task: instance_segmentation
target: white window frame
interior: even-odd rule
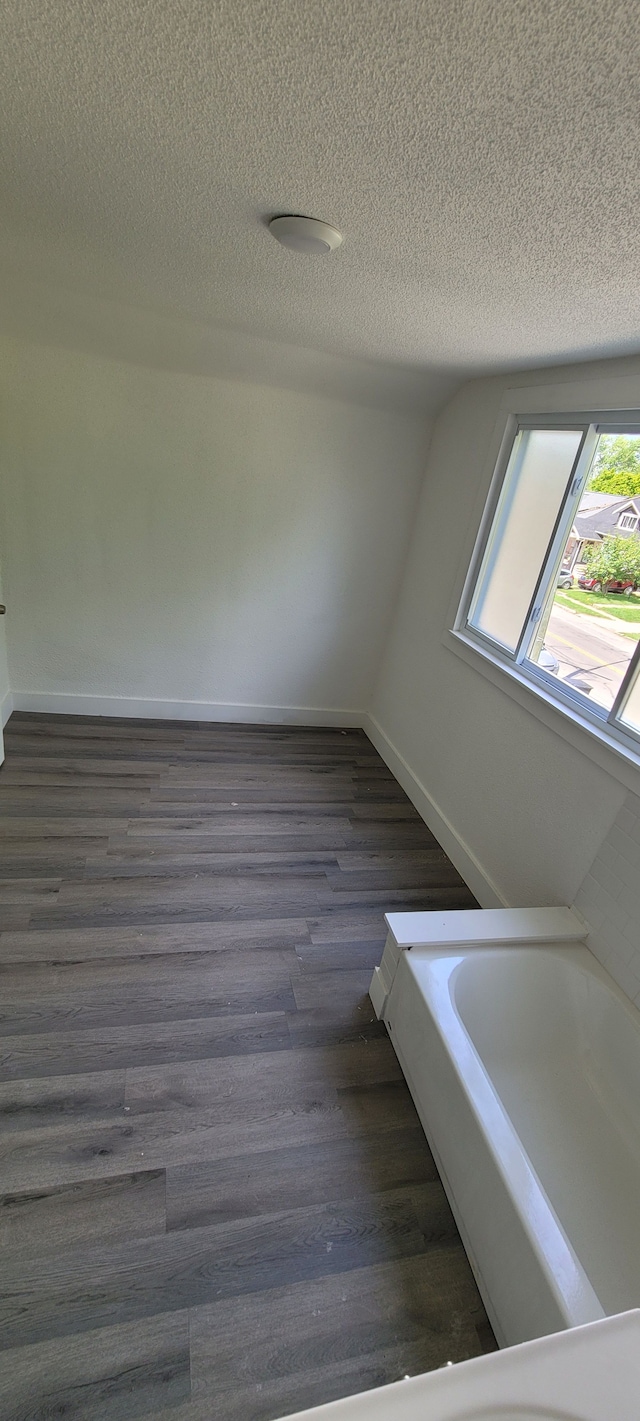
[[[628,513],[621,513],[617,526],[629,530],[635,530],[638,525],[638,516]]]
[[[528,413],[521,413],[510,412],[502,422],[502,435],[487,498],[460,599],[448,633],[442,639],[449,646],[545,721],[584,751],[584,730],[598,747],[591,757],[611,769],[611,754],[640,771],[640,736],[618,719],[633,683],[640,672],[640,641],[636,646],[616,701],[609,713],[528,659],[545,597],[558,576],[563,553],[586,482],[599,434],[610,432],[640,433],[640,408],[572,410]],[[527,428],[562,428],[581,429],[583,434],[564,499],[547,552],[518,647],[511,653],[469,623],[468,617],[517,432]],[[619,763],[613,772],[626,784],[628,779]]]

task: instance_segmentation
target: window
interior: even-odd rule
[[[640,413],[622,420],[579,417],[514,420],[513,436],[496,472],[480,538],[455,628],[457,636],[569,713],[573,710],[608,738],[640,753],[640,546],[637,515],[623,513],[615,526],[610,510],[623,479],[640,472]],[[619,537],[618,527],[637,536]]]

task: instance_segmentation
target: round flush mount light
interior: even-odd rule
[[[342,235],[337,229],[322,220],[298,215],[284,215],[274,217],[269,223],[269,229],[272,234],[282,245],[295,251],[312,255],[325,255],[336,249],[342,243]]]

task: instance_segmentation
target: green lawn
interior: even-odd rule
[[[566,608],[596,617],[604,615],[640,625],[640,596],[636,595],[628,597],[623,594],[603,594],[593,593],[574,588],[574,589],[557,589],[555,602]]]

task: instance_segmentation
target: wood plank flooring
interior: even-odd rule
[[[4,1421],[65,1417],[67,1421],[262,1421],[491,1349],[495,1344],[434,1164],[390,1044],[368,1001],[368,980],[384,946],[384,910],[473,907],[472,896],[362,731],[13,715],[5,732],[7,757],[0,774],[0,1415]]]

